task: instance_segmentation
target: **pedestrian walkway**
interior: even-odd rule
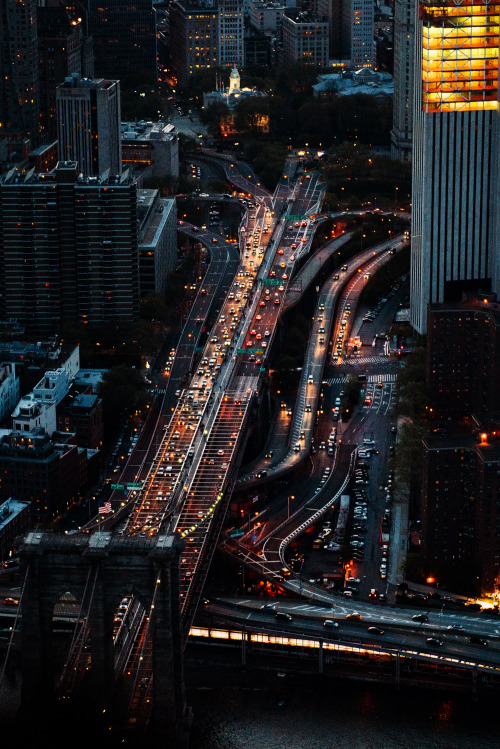
[[[372,374],[367,377],[367,383],[384,382],[395,382],[397,375],[394,373],[384,374]],[[341,384],[345,384],[348,380],[348,376],[347,375],[341,376],[335,378],[331,378],[327,380],[329,385]]]
[[[362,364],[383,363],[387,363],[388,358],[384,356],[372,356],[370,357],[354,357],[342,358],[340,357],[333,363],[338,365],[342,364],[355,365]]]
[[[397,375],[394,373],[387,373],[385,374],[378,374],[380,375],[374,374],[370,375],[366,378],[368,383],[383,382],[395,382]]]

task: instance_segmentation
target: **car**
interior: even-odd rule
[[[212,243],[217,243],[218,239],[217,241],[217,238],[212,238]]]
[[[456,624],[452,624],[447,627],[447,630],[453,632],[465,633],[465,629],[460,625]]]
[[[419,613],[412,616],[412,620],[420,622],[427,622],[429,621],[428,614]]]
[[[383,384],[382,382],[378,382],[377,384],[377,388],[383,388]]]
[[[279,255],[283,255],[284,254],[284,250],[280,248],[279,250],[278,248],[278,253]]]
[[[271,336],[270,335],[270,331],[269,330],[265,330],[264,336],[265,335],[267,337]]]
[[[289,622],[293,621],[293,617],[289,614],[285,612],[277,611],[275,614],[275,619],[281,621],[285,621]]]
[[[435,637],[428,637],[430,638],[426,638],[426,643],[430,645],[437,646],[442,646],[444,642],[440,639]]]
[[[264,307],[265,307],[265,301],[260,301],[259,306]]]
[[[5,597],[3,601],[4,605],[18,606],[19,604],[19,600],[11,597]]]
[[[349,583],[359,584],[361,582],[359,578],[352,577],[348,577],[347,580],[348,584]]]
[[[481,637],[476,635],[472,635],[469,639],[469,643],[472,644],[478,644],[484,646],[488,646],[488,641],[485,639]]]
[[[276,608],[276,604],[272,603],[267,603],[260,606],[260,609],[268,609],[275,610]]]
[[[335,621],[331,619],[325,619],[322,625],[326,628],[338,628],[339,626],[338,622]]]
[[[347,614],[345,618],[348,620],[352,620],[361,621],[363,617],[362,616],[362,615],[356,612],[352,612],[352,613]]]
[[[218,455],[220,456],[224,455],[224,450],[220,449],[217,452]]]
[[[370,589],[369,597],[372,598],[377,598],[379,594],[376,588],[371,588],[373,589]]]
[[[367,631],[372,634],[381,635],[385,634],[384,633],[384,630],[376,626],[371,626],[367,628]]]

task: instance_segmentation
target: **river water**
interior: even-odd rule
[[[287,686],[245,689],[233,687],[202,688],[190,690],[189,697],[195,716],[192,736],[191,749],[469,749],[500,749],[500,731],[497,713],[499,707],[493,699],[482,697],[477,703],[468,696],[436,691],[411,690],[399,692],[392,688],[343,682],[323,682],[313,686],[296,683]]]

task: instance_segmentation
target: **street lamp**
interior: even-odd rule
[[[295,498],[295,496],[293,495],[289,496],[288,497],[288,520],[290,516],[290,499],[294,500]]]

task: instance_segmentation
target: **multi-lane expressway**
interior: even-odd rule
[[[211,602],[204,608],[202,621],[206,621],[207,613],[216,627],[220,623],[249,631],[279,631],[288,636],[300,635],[325,641],[342,642],[346,644],[366,644],[388,650],[395,649],[403,655],[415,655],[486,671],[493,670],[500,673],[500,629],[497,621],[480,616],[468,616],[436,612],[429,614],[429,622],[418,622],[411,618],[418,612],[414,610],[400,610],[360,603],[356,609],[357,618],[353,617],[353,610],[341,602],[330,607],[316,603],[282,599],[266,604],[260,599],[227,599],[221,598]],[[276,621],[276,612],[282,612],[289,615],[290,621]],[[471,636],[485,640],[485,645],[470,643]],[[427,642],[428,638],[437,642]]]
[[[304,218],[286,232],[286,241],[281,241],[286,223],[278,222],[269,208],[263,204],[258,210],[262,215],[262,222],[256,221],[245,230],[245,242],[236,276],[205,346],[196,372],[178,400],[170,422],[164,425],[165,433],[142,490],[122,532],[127,535],[149,536],[162,530],[178,531],[186,543],[186,550],[181,561],[181,589],[187,626],[197,604],[193,592],[199,593],[215,543],[213,529],[218,527],[224,514],[221,510],[231,493],[232,470],[251,400],[259,384],[262,363],[266,356],[266,346],[257,349],[263,339],[272,337],[296,258],[307,249],[312,237],[311,222],[305,217],[321,200],[322,188],[316,176],[300,177],[294,187],[294,210],[303,212]],[[253,350],[263,351],[256,355]]]

